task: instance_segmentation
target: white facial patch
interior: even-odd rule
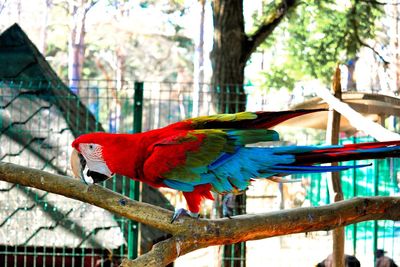
[[[103,162],[97,161],[91,161],[87,160],[87,163],[86,168],[87,166],[89,170],[103,174],[107,176],[107,177],[111,177],[112,176],[112,172],[110,171],[108,167],[104,161]]]
[[[86,165],[84,173],[85,176],[87,176],[87,172],[86,167],[91,171],[95,172],[100,173],[107,176],[107,177],[111,177],[112,176],[112,172],[111,172],[103,158],[102,152],[102,148],[100,145],[96,144],[85,144],[83,143],[79,145],[79,148],[86,161]],[[93,180],[91,177],[87,177],[89,178]]]

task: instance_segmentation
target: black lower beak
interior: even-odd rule
[[[94,171],[88,170],[87,172],[87,176],[88,176],[92,177],[93,181],[93,183],[99,183],[104,181],[110,178],[111,177],[109,177],[105,175]]]
[[[93,183],[99,183],[104,181],[108,179],[109,177],[105,175],[94,171],[88,170],[86,175],[92,177],[93,181]],[[82,154],[80,153],[78,154],[80,161],[82,171],[83,170],[85,169],[86,165],[86,161]]]

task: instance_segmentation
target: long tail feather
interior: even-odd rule
[[[370,159],[376,159],[390,157],[400,157],[400,141],[390,141],[388,142],[377,142],[358,144],[353,144],[338,146],[330,146],[324,147],[310,151],[306,152],[293,153],[295,156],[295,162],[291,165],[305,165],[312,164],[329,163],[334,162],[355,160]]]
[[[303,109],[299,110],[286,111],[274,112],[256,112],[256,113],[258,117],[257,119],[243,126],[245,128],[253,126],[255,128],[260,128],[265,129],[273,127],[289,119],[304,115],[311,113],[317,112],[326,111],[326,109]]]

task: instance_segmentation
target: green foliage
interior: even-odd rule
[[[262,7],[262,16],[259,16],[258,12],[254,13],[252,17],[253,21],[252,20],[253,27],[252,31],[269,22],[275,17],[278,11],[278,7],[281,1],[274,0],[267,3]]]
[[[334,67],[338,62],[345,63],[350,59],[354,58],[365,40],[373,38],[377,30],[376,21],[383,15],[382,6],[366,1],[353,0],[319,1],[305,0],[300,3],[289,16],[287,20],[283,22],[261,47],[273,55],[269,64],[269,68],[264,74],[265,78],[264,82],[267,88],[293,88],[295,80],[319,79],[324,83],[329,84],[332,76]],[[270,6],[267,10],[273,10]]]
[[[271,65],[269,71],[263,73],[263,84],[265,84],[267,88],[277,90],[282,89],[286,89],[291,90],[295,85],[296,81],[297,81],[295,77],[297,73],[286,64],[284,65],[286,66],[281,66]]]

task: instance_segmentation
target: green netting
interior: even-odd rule
[[[369,160],[359,160],[356,164],[366,164],[373,163],[371,167],[360,168],[341,172],[342,187],[345,199],[349,199],[357,196],[392,196],[399,195],[399,187],[397,177],[400,172],[400,159],[396,158],[391,159]],[[373,263],[375,249],[384,249],[388,251],[388,256],[395,257],[400,249],[400,224],[392,221],[381,220],[383,221],[369,221],[347,226],[345,232],[347,242],[347,246],[352,246],[353,250],[356,255],[367,255],[369,261]],[[331,203],[331,199],[329,193],[328,179],[327,174],[314,174],[302,176],[310,180],[310,185],[307,197],[310,201],[311,205],[318,206]],[[341,143],[358,143],[375,141],[367,137],[354,138],[341,140]],[[356,162],[349,161],[340,164],[345,165],[354,165]]]
[[[123,257],[136,255],[137,245],[127,241],[131,235],[137,235],[137,228],[133,222],[113,215],[103,210],[90,205],[38,190],[1,182],[0,187],[0,257],[0,266],[108,266],[113,262],[118,263]],[[36,81],[27,82],[2,80],[0,84],[0,138],[1,144],[0,161],[10,162],[51,172],[70,175],[68,159],[71,151],[71,143],[75,136],[88,131],[103,130],[104,119],[100,124],[93,120],[90,108],[108,98],[92,93],[100,91],[99,87],[86,86],[84,97],[78,97],[70,93],[65,85],[52,82]],[[116,179],[105,182],[105,186],[123,194],[132,196],[126,177]],[[102,91],[109,90],[103,86]]]

